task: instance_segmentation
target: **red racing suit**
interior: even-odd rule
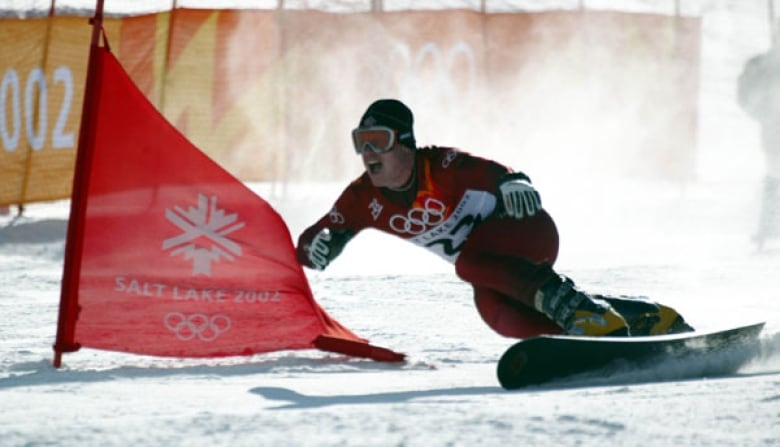
[[[535,215],[516,220],[505,216],[499,185],[508,178],[528,178],[525,174],[515,173],[501,164],[450,148],[431,147],[417,150],[414,178],[411,188],[405,191],[395,191],[373,186],[366,172],[347,186],[328,213],[300,235],[297,248],[297,256],[302,265],[313,267],[306,250],[317,233],[326,228],[331,232],[329,261],[338,256],[348,241],[361,230],[371,227],[395,235],[431,251],[454,264],[459,277],[473,285],[477,308],[488,325],[503,335],[521,338],[542,333],[560,332],[557,326],[533,308],[533,296],[541,284],[555,273],[551,270],[558,253],[558,235],[554,222],[546,211],[540,209]]]

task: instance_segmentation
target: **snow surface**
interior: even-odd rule
[[[374,343],[406,352],[410,358],[404,365],[389,365],[313,351],[296,351],[214,360],[164,359],[84,349],[64,356],[64,367],[57,371],[50,365],[56,322],[68,202],[32,205],[21,219],[3,218],[0,247],[0,445],[280,445],[436,446],[445,445],[600,445],[780,446],[780,303],[777,298],[777,273],[780,269],[780,241],[773,241],[759,253],[750,241],[756,213],[743,194],[755,193],[753,185],[691,185],[683,191],[678,185],[627,182],[607,188],[600,214],[583,215],[553,190],[546,198],[562,227],[564,243],[558,268],[590,291],[645,294],[677,307],[699,329],[716,329],[759,320],[768,322],[761,340],[763,353],[736,374],[721,374],[735,360],[727,354],[713,362],[667,363],[650,369],[601,371],[515,392],[502,391],[495,377],[495,361],[512,341],[494,334],[482,323],[472,305],[470,288],[456,278],[447,264],[410,245],[377,233],[361,233],[326,273],[309,272],[316,298],[331,315]],[[296,236],[301,228],[326,209],[338,186],[291,187],[274,202]],[[268,185],[253,185],[263,196],[273,196]]]
[[[91,350],[64,355],[62,369],[51,367],[69,202],[30,205],[22,218],[0,215],[0,446],[125,446],[129,445],[332,446],[554,445],[571,446],[780,446],[780,240],[773,240],[760,252],[750,240],[757,225],[763,163],[756,128],[734,104],[734,81],[745,58],[766,47],[766,21],[758,12],[766,2],[702,1],[703,29],[700,131],[696,180],[687,184],[602,178],[596,172],[583,179],[568,178],[553,168],[530,172],[563,236],[558,270],[573,277],[582,288],[596,292],[646,295],[678,308],[694,326],[704,331],[757,321],[768,321],[761,339],[762,354],[736,373],[723,373],[735,359],[727,354],[713,362],[668,363],[641,370],[622,369],[596,372],[514,392],[502,391],[495,377],[495,361],[513,341],[496,335],[481,322],[473,306],[469,287],[456,278],[449,265],[417,248],[373,231],[360,234],[325,273],[307,271],[317,300],[337,320],[374,343],[409,354],[405,365],[389,365],[313,351],[298,351],[214,360],[165,359]],[[342,185],[261,185],[250,185],[275,206],[290,227],[293,237],[327,210]]]

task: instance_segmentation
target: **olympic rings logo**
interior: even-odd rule
[[[462,101],[463,95],[468,96],[476,90],[476,84],[478,76],[477,69],[478,64],[476,54],[470,44],[464,41],[458,41],[448,48],[442,47],[435,42],[428,41],[422,44],[419,48],[413,49],[408,43],[398,42],[394,44],[390,54],[388,66],[401,68],[395,73],[387,72],[387,83],[398,88],[402,91],[416,91],[422,89],[428,94],[438,95],[442,100],[455,100]]]
[[[406,216],[398,214],[392,216],[389,221],[390,226],[395,232],[414,235],[418,235],[423,233],[428,230],[430,226],[435,226],[440,224],[445,220],[446,208],[444,203],[434,198],[427,198],[424,204],[424,208],[414,208],[408,211]]]
[[[197,313],[186,315],[180,312],[169,312],[164,318],[164,324],[166,328],[173,332],[178,339],[184,341],[188,341],[197,337],[203,341],[210,342],[229,330],[231,326],[231,321],[227,316],[220,314],[209,316],[201,313]]]

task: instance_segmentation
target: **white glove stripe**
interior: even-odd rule
[[[529,191],[523,194],[525,206],[526,211],[528,216],[533,216],[536,212],[537,207],[536,204],[533,192]]]
[[[519,193],[514,191],[513,195],[515,202],[515,210],[514,208],[516,218],[521,218],[525,216],[524,209],[525,205],[524,194]]]

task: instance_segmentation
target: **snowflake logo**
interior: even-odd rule
[[[189,207],[186,211],[177,205],[173,209],[167,208],[165,214],[167,219],[183,231],[180,235],[164,240],[162,246],[163,250],[170,250],[170,256],[176,256],[183,255],[186,260],[192,260],[193,264],[192,276],[201,275],[211,276],[211,268],[212,262],[217,262],[224,258],[231,261],[235,260],[235,256],[240,256],[242,252],[241,245],[225,237],[245,226],[244,222],[236,222],[238,218],[237,213],[226,214],[224,210],[217,208],[217,199],[215,195],[210,198],[203,194],[199,194],[197,208]]]

